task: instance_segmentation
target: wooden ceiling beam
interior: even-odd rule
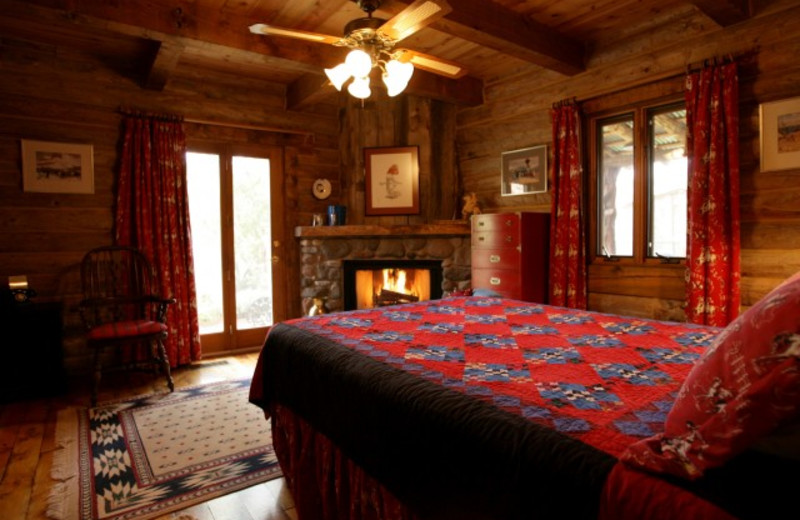
[[[749,0],[692,0],[691,2],[695,7],[722,27],[726,27],[749,19],[752,15],[751,8]]]
[[[159,91],[163,90],[169,78],[175,69],[185,48],[183,44],[173,38],[160,42],[148,70],[144,84],[146,89]]]
[[[453,10],[442,19],[432,24],[432,28],[454,36],[468,40],[545,68],[567,75],[575,75],[585,70],[585,50],[583,42],[572,39],[548,27],[498,4],[485,0],[450,0]]]
[[[333,96],[336,92],[326,76],[315,74],[305,74],[287,86],[286,97],[286,110],[297,110],[305,106],[321,102]]]
[[[196,3],[177,8],[144,0],[127,0],[123,2],[99,2],[88,0],[69,0],[70,11],[53,11],[45,7],[36,8],[48,17],[129,35],[162,42],[179,42],[186,46],[192,45],[195,50],[203,48],[241,52],[252,52],[264,55],[298,69],[300,67],[327,80],[322,69],[332,67],[344,60],[346,49],[285,38],[256,35],[249,32],[252,19],[218,10],[206,9]],[[447,101],[455,104],[472,106],[483,102],[483,83],[475,78],[448,79],[417,69],[405,92]],[[293,89],[291,106],[304,105],[308,79],[303,79]],[[33,3],[48,3],[48,0],[32,0]],[[213,44],[204,46],[197,43]]]

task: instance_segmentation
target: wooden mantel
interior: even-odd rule
[[[447,221],[442,223],[415,225],[355,225],[333,226],[299,226],[295,228],[295,238],[353,238],[376,237],[429,237],[466,236],[470,234],[470,227],[467,221]]]

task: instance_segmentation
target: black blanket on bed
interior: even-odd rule
[[[477,399],[449,390],[364,356],[337,343],[284,323],[271,329],[261,361],[263,396],[255,403],[265,407],[272,400],[288,406],[336,444],[349,457],[423,517],[462,519],[530,518],[533,511],[538,518],[595,518],[599,496],[607,474],[615,463],[615,458],[569,437],[492,406]]]

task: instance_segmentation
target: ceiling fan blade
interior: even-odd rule
[[[428,25],[440,19],[452,11],[452,8],[446,0],[416,0],[402,11],[383,24],[379,29],[381,33],[396,41],[402,40]]]
[[[399,49],[394,54],[395,58],[402,62],[411,62],[417,68],[439,75],[454,79],[460,78],[467,74],[467,70],[462,66],[454,62],[408,49]]]
[[[259,23],[249,26],[250,33],[272,36],[279,36],[300,39],[315,42],[332,44],[341,40],[340,37],[317,33],[268,25]]]

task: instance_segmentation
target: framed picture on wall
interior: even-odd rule
[[[792,169],[800,169],[800,97],[760,104],[761,171],[770,171]]]
[[[408,147],[395,147],[365,148],[364,153],[366,176],[366,215],[410,215],[419,213],[419,151],[417,145]]]
[[[93,148],[91,144],[76,144],[28,140],[22,140],[21,144],[22,154],[23,188],[24,192],[75,193],[87,194],[94,193]]]
[[[542,193],[547,191],[547,145],[537,146],[501,153],[501,196],[509,196]]]

